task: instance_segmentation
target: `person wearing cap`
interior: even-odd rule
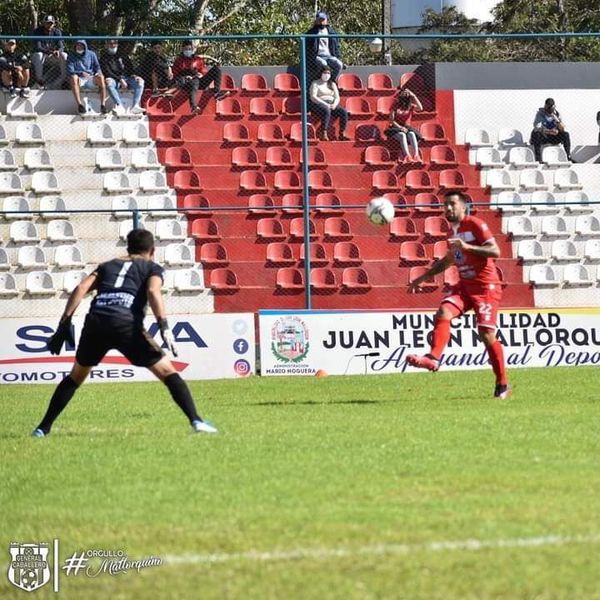
[[[563,144],[568,161],[572,161],[570,152],[571,148],[570,135],[565,129],[565,126],[556,108],[555,103],[553,98],[547,98],[543,107],[539,108],[534,119],[534,127],[531,136],[530,142],[534,148],[535,160],[542,164],[542,155],[541,151],[543,143],[552,145]]]
[[[2,85],[12,98],[16,97],[18,92],[23,99],[29,96],[29,89],[30,69],[29,60],[26,54],[17,50],[17,43],[15,39],[8,39],[4,44],[2,55],[0,55],[0,76]]]
[[[122,100],[119,91],[132,90],[133,94],[131,113],[137,115],[143,114],[144,110],[141,108],[140,103],[144,88],[144,81],[136,72],[129,56],[120,49],[118,40],[107,40],[105,47],[100,56],[100,64],[101,70],[104,76],[108,92],[113,102],[113,107],[112,112],[117,116],[124,114],[124,110]]]
[[[35,29],[32,35],[39,36],[34,42],[32,58],[32,65],[35,82],[39,87],[49,89],[61,89],[66,79],[66,66],[67,54],[64,50],[64,42],[60,38],[62,31],[57,27],[55,18],[49,14],[40,26]]]
[[[143,57],[140,64],[139,71],[145,82],[146,86],[150,86],[153,92],[153,96],[168,95],[172,95],[177,89],[174,81],[171,61],[164,53],[163,41],[155,40],[151,42],[150,49]]]
[[[77,40],[75,44],[75,52],[70,54],[67,63],[67,73],[70,79],[71,88],[78,107],[78,112],[82,114],[86,113],[86,108],[81,99],[81,89],[94,90],[99,89],[100,95],[101,113],[105,115],[108,111],[106,106],[107,94],[105,82],[97,56],[92,50],[89,50],[85,40]]]
[[[335,30],[329,23],[328,16],[325,12],[319,11],[316,15],[314,25],[305,33],[314,37],[307,39],[306,46],[307,56],[312,77],[311,79],[318,76],[323,67],[330,67],[332,75],[332,80],[336,81],[344,65],[341,59],[340,46]]]

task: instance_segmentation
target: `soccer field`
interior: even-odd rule
[[[122,550],[131,558],[160,557],[164,564],[115,575],[61,574],[59,595],[52,592],[52,582],[35,592],[35,598],[312,599],[598,599],[598,554],[600,550],[600,462],[597,368],[512,370],[513,396],[508,402],[492,400],[493,380],[489,371],[358,377],[252,379],[190,383],[203,415],[221,428],[218,436],[195,435],[159,383],[85,385],[44,440],[27,437],[45,410],[52,386],[4,386],[0,387],[2,532],[0,597],[29,597],[7,581],[10,542],[60,542],[61,565],[70,555],[91,549]]]

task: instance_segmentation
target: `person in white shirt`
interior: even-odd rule
[[[320,77],[312,82],[310,88],[310,93],[311,109],[312,113],[320,119],[319,136],[320,140],[329,141],[328,131],[332,118],[339,118],[339,135],[337,139],[341,141],[347,141],[350,139],[345,135],[345,131],[348,121],[348,113],[340,104],[340,95],[337,86],[331,77],[332,73],[330,67],[325,67],[322,71]]]

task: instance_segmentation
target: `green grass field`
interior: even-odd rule
[[[1,508],[0,598],[29,598],[6,580],[10,543],[60,540],[61,560],[86,549],[125,550],[130,558],[163,557],[164,565],[114,576],[61,575],[61,593],[53,595],[50,584],[32,594],[34,598],[110,599],[356,599],[600,599],[597,556],[600,550],[600,426],[596,368],[513,370],[514,397],[504,403],[491,399],[492,375],[486,371],[391,376],[260,379],[190,383],[204,415],[222,430],[217,436],[191,434],[185,420],[159,383],[84,385],[46,440],[27,437],[45,410],[52,386],[5,386],[0,387]]]

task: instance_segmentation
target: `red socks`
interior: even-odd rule
[[[437,360],[439,360],[450,339],[450,329],[451,321],[446,319],[441,319],[437,318],[435,322],[432,334],[432,339],[430,355]]]
[[[507,385],[506,367],[505,367],[503,347],[499,340],[496,340],[488,349],[488,356],[496,378],[496,383],[500,385]]]

